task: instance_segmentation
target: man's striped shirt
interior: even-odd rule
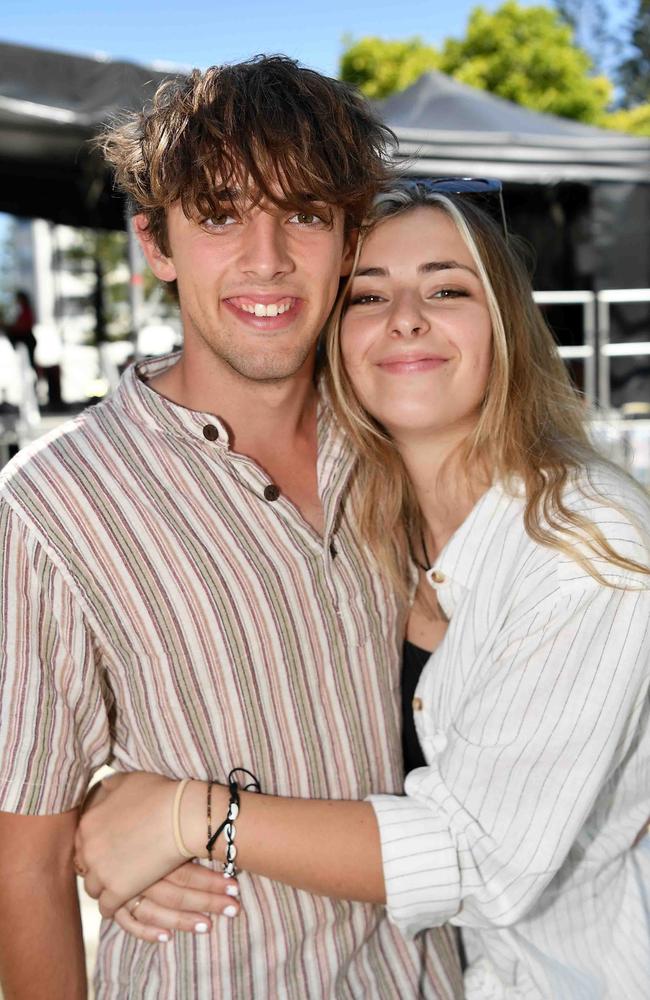
[[[268,792],[296,796],[361,799],[373,792],[397,792],[401,786],[398,649],[401,613],[362,546],[344,504],[354,460],[326,405],[319,412],[318,482],[327,525],[321,538],[286,497],[277,496],[259,465],[231,449],[227,429],[217,417],[173,405],[145,384],[169,363],[168,358],[130,369],[113,397],[16,458],[0,477],[2,644],[0,651],[0,810],[39,814],[68,810],[81,801],[91,773],[108,760],[119,770],[143,769],[174,777],[223,778],[234,765],[250,767]],[[114,923],[103,924],[96,975],[97,1000],[203,1000],[224,995],[243,999],[451,998],[463,995],[452,933],[436,930],[408,943],[386,918],[383,908],[319,898],[254,876],[241,875],[242,916],[214,921],[210,935],[176,934],[167,946],[155,946],[128,936]]]

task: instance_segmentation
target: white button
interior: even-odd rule
[[[446,735],[442,732],[438,732],[433,735],[431,741],[433,749],[436,753],[442,753],[446,749],[448,742]]]
[[[434,588],[445,583],[446,579],[446,575],[441,571],[432,567],[426,573],[426,577],[430,583]]]

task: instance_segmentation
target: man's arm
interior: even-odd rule
[[[85,1000],[87,993],[82,931],[75,875],[72,865],[72,853],[78,813],[74,810],[59,815],[29,816],[0,812],[0,979],[4,1000]]]

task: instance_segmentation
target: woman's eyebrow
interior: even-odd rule
[[[418,273],[429,273],[443,270],[460,269],[467,271],[476,277],[479,277],[474,270],[469,266],[458,262],[454,260],[446,261],[433,261],[424,263],[418,266]]]
[[[474,269],[466,265],[453,260],[446,261],[431,261],[420,264],[417,268],[418,273],[430,273],[443,270],[458,269],[466,270],[474,276],[478,277]],[[385,267],[371,266],[370,267],[360,268],[356,271],[355,277],[385,277],[389,275],[389,270]]]

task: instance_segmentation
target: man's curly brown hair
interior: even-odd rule
[[[169,253],[165,210],[178,200],[188,218],[208,218],[232,209],[233,190],[245,203],[267,201],[283,208],[311,212],[314,200],[343,209],[348,229],[361,223],[375,195],[390,174],[389,149],[395,136],[374,114],[364,99],[348,85],[317,73],[284,56],[258,56],[246,62],[199,71],[161,83],[150,105],[107,127],[99,143],[115,172],[117,186],[127,194],[134,211],[146,215],[148,232],[163,253]]]

